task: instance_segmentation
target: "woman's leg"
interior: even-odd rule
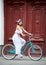
[[[21,44],[23,47],[26,43],[26,41],[22,38],[20,38],[21,42]]]
[[[22,48],[20,37],[16,34],[15,34],[12,39],[13,39],[13,42],[15,46],[16,52],[16,54],[21,54],[21,46]]]
[[[16,52],[16,54],[21,54],[21,47],[22,47],[21,43],[19,39],[15,40],[13,42],[15,46]]]

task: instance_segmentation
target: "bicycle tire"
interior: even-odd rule
[[[7,44],[3,46],[2,51],[2,55],[5,59],[10,60],[15,58],[15,54],[12,54],[7,51],[11,48],[15,50],[14,45],[10,44]]]
[[[28,54],[30,58],[31,59],[35,61],[37,61],[41,59],[42,57],[42,50],[40,46],[38,45],[33,45],[33,46],[35,50],[35,52],[32,51],[31,47],[29,47],[28,52]]]

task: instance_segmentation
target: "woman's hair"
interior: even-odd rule
[[[16,21],[17,23],[22,22],[22,20],[20,19]]]
[[[18,24],[23,21],[20,19],[17,21],[16,20],[17,24],[17,25],[21,26],[23,25]]]
[[[19,23],[16,25],[22,26],[22,24],[20,25]]]

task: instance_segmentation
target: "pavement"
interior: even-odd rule
[[[0,58],[0,65],[46,65],[46,57],[42,57],[42,59],[38,61],[34,61],[29,58],[28,56],[24,56],[23,58],[16,58],[12,60],[8,60],[4,59],[1,55]]]

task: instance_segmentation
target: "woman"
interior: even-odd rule
[[[23,27],[22,24],[22,20],[20,18],[17,22],[17,26],[14,34],[12,38],[14,44],[16,49],[16,54],[21,57],[22,57],[21,50],[22,46],[24,46],[26,42],[20,35],[24,36],[26,35],[22,33],[25,32],[27,34],[32,35],[32,34],[27,32]]]

